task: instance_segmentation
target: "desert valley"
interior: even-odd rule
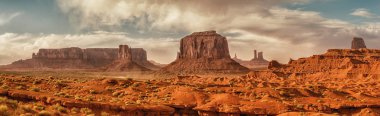
[[[329,49],[326,53],[289,61],[289,64],[282,64],[274,60],[269,62],[264,59],[261,51],[257,57],[255,49],[255,56],[252,61],[243,61],[236,58],[232,59],[229,52],[227,39],[214,31],[207,31],[203,32],[195,32],[181,39],[177,59],[168,65],[159,65],[147,60],[147,52],[142,48],[131,48],[127,45],[121,45],[117,48],[92,48],[82,49],[77,47],[57,49],[40,49],[37,53],[33,53],[31,59],[19,60],[1,67],[0,114],[5,115],[92,115],[128,115],[132,116],[143,115],[151,116],[164,115],[199,115],[203,116],[236,115],[278,115],[282,116],[301,115],[379,115],[380,97],[379,90],[380,50],[372,49],[367,49],[363,39],[355,37],[352,41],[352,49]],[[261,66],[266,64],[265,68],[253,68],[244,66]]]
[[[0,0],[0,116],[380,116],[380,9],[380,0],[359,1],[355,0]]]

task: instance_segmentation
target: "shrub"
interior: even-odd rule
[[[74,99],[77,100],[82,101],[82,100],[81,96],[77,95],[76,95]]]
[[[49,116],[53,115],[49,112],[44,110],[44,111],[39,112],[37,115],[38,116]]]
[[[35,85],[40,84],[43,82],[40,80],[37,80],[33,81],[34,86]]]
[[[16,87],[16,89],[20,90],[24,90],[27,89],[23,86],[20,85]]]
[[[94,90],[89,90],[89,93],[92,94],[97,94],[98,92]]]
[[[74,107],[74,108],[71,109],[71,113],[75,113],[73,114],[78,113],[81,111],[79,109]]]
[[[36,87],[32,88],[31,87],[31,91],[38,92],[40,92],[40,89]]]
[[[25,112],[35,112],[30,105],[24,105],[26,106],[22,106],[21,109]]]
[[[56,110],[62,113],[68,113],[68,110],[64,107],[59,104],[57,104],[53,106],[55,110]]]
[[[120,95],[122,93],[120,92],[114,92],[113,91],[112,96],[116,96],[115,97]]]
[[[11,88],[7,85],[2,85],[1,88],[4,89],[8,89]]]
[[[0,115],[4,115],[4,116],[8,115],[8,111],[7,113],[8,110],[8,107],[5,105],[0,105]]]
[[[92,113],[92,110],[88,108],[81,108],[80,111],[82,113],[87,114],[87,115]]]
[[[45,107],[39,104],[35,104],[34,107],[34,109],[39,110],[41,111],[45,109]]]
[[[101,112],[101,116],[110,116],[110,114],[106,112]]]

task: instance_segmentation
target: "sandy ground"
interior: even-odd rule
[[[236,76],[231,75],[221,76],[204,75],[198,76],[180,76],[172,78],[166,77],[149,76],[144,77],[138,73],[125,73],[75,72],[70,71],[56,72],[0,72],[0,77],[1,85],[0,112],[3,115],[74,115],[133,115],[203,115],[207,116],[214,115],[279,115],[283,116],[304,115],[379,115],[380,97],[379,91],[380,86],[378,78],[367,78],[363,79],[353,78],[260,78],[255,78],[248,75],[244,76]]]

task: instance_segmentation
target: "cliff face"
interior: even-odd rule
[[[161,67],[159,67],[152,63],[148,61],[147,56],[147,52],[142,48],[133,48],[131,49],[132,55],[132,61],[136,62],[138,64],[147,68],[151,70],[157,70]]]
[[[111,63],[116,59],[118,55],[117,48],[88,48],[83,50],[83,59],[88,63],[94,66],[95,67],[102,67],[107,65]]]
[[[238,63],[231,59],[229,53],[228,44],[226,38],[218,34],[214,31],[208,31],[204,32],[196,32],[186,37],[182,38],[180,45],[180,51],[178,54],[177,60],[173,62],[167,66],[161,70],[165,72],[170,72],[183,74],[202,73],[225,72],[245,72],[249,70]]]
[[[83,57],[83,53],[82,49],[76,47],[72,47],[72,48],[53,49],[40,49],[37,54],[38,55],[33,55],[33,58],[36,59],[82,59]]]
[[[207,31],[205,32],[196,32],[190,35],[185,37],[181,40],[180,47],[180,51],[179,58],[182,59],[196,59],[205,58],[218,59],[222,59],[224,58],[229,59],[230,57],[228,46],[228,44],[226,38],[218,34],[214,31]]]
[[[127,45],[121,45],[119,46],[118,59],[114,61],[114,62],[107,66],[106,70],[109,71],[113,72],[126,71],[147,71],[151,70],[133,61],[133,55],[135,55],[131,52],[134,51]],[[138,56],[142,56],[137,54],[135,60],[140,60],[136,58],[141,58]],[[137,52],[139,52],[138,50]]]
[[[147,54],[145,50],[141,48],[130,48],[126,45],[121,45],[120,49],[116,48],[91,48],[83,49],[75,47],[68,48],[54,49],[41,49],[36,53],[32,53],[32,59],[22,60],[16,61],[11,64],[3,67],[8,68],[43,68],[64,69],[99,69],[109,65],[116,60],[125,60],[127,61],[132,60],[136,63],[149,69],[156,70],[160,68],[151,63],[147,59]]]
[[[40,49],[37,54],[36,52],[32,54],[32,59],[22,60],[16,61],[6,67],[15,68],[42,68],[65,69],[92,69],[99,68],[111,63],[116,59],[117,59],[117,49],[111,48],[93,48],[83,49],[75,47],[70,47],[72,48],[50,49]]]

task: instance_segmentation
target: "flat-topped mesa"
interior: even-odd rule
[[[69,47],[71,48],[49,49],[39,49],[38,53],[33,53],[31,59],[23,60],[16,61],[11,64],[5,67],[13,68],[18,69],[16,68],[29,69],[35,68],[68,69],[95,69],[109,64],[113,62],[117,57],[117,49],[113,48],[91,48],[83,49],[76,47]]]
[[[82,59],[83,57],[83,50],[81,48],[75,47],[71,47],[71,48],[53,49],[39,49],[38,53],[33,55],[32,54],[33,58],[40,59]]]
[[[227,58],[227,59],[231,58],[229,53],[228,44],[226,38],[218,34],[214,31],[207,31],[205,32],[196,32],[183,38],[180,43],[180,51],[178,55],[179,60],[180,59],[198,59],[202,58],[207,59],[220,59]]]
[[[364,42],[363,38],[358,37],[354,37],[351,44],[351,49],[357,49],[366,48],[365,42]]]
[[[226,38],[218,34],[214,31],[206,31],[204,32],[196,32],[181,39],[180,44],[180,50],[175,61],[170,64],[162,69],[162,71],[167,72],[186,74],[212,73],[219,72],[245,72],[249,70],[242,66],[235,61],[231,59],[229,52],[227,40]]]
[[[197,32],[193,32],[190,36],[209,36],[212,35],[210,36],[215,35],[217,34],[216,31],[212,30],[210,31]]]

